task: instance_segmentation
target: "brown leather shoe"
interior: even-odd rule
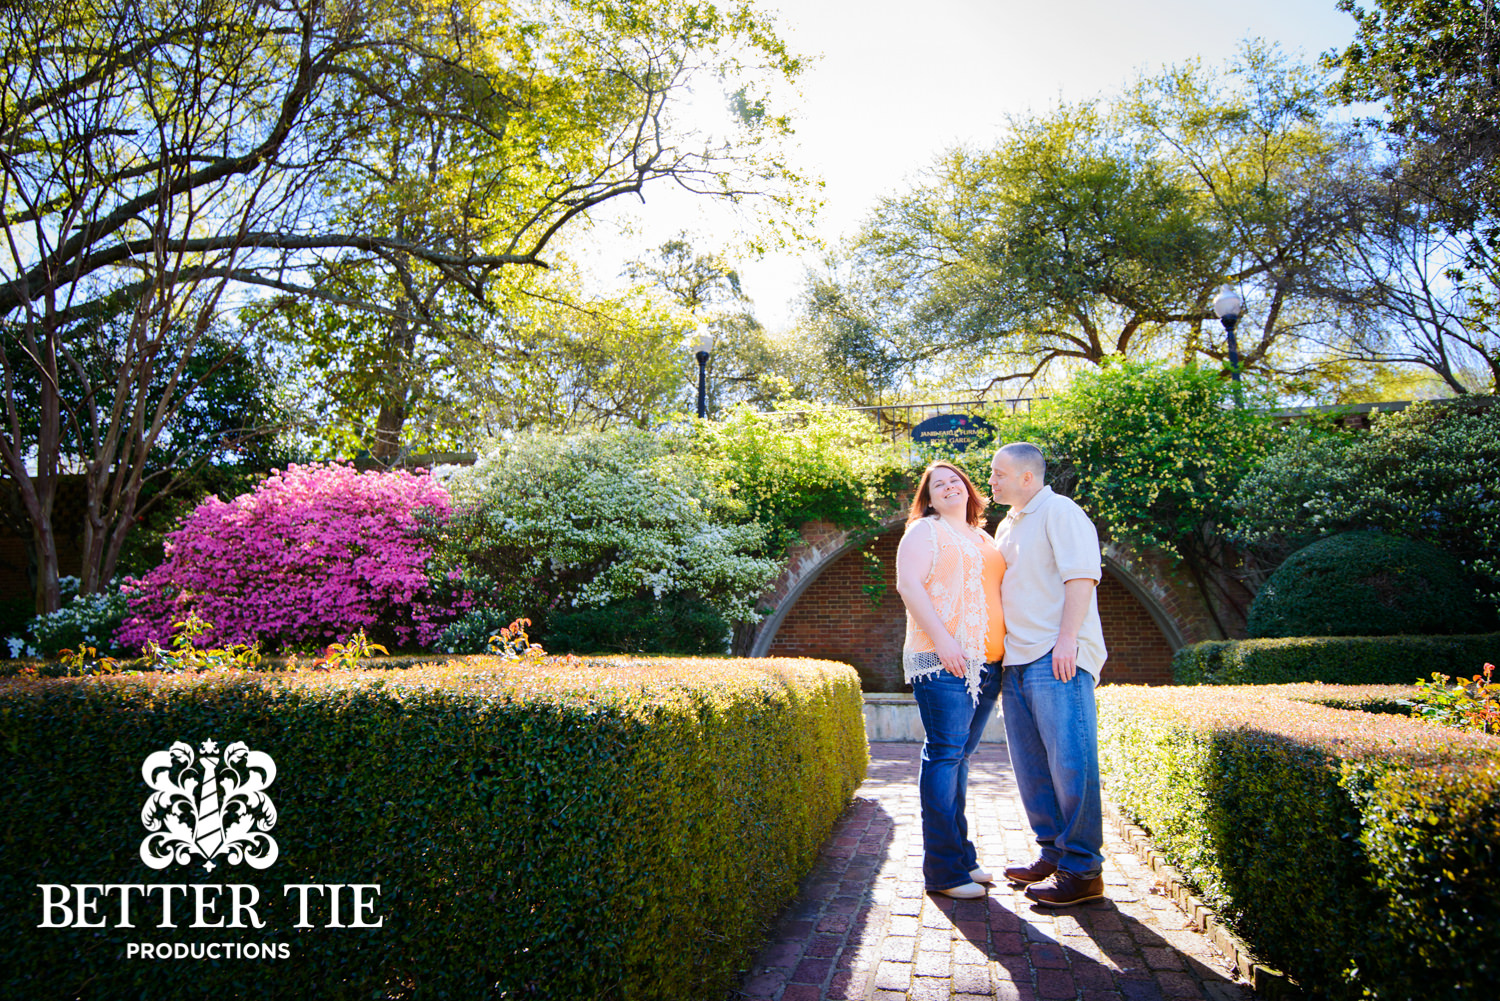
[[[1048,880],[1025,888],[1025,896],[1038,906],[1061,907],[1104,898],[1104,882],[1101,874],[1088,879],[1059,869]]]
[[[1012,866],[1005,868],[1003,875],[1012,883],[1025,886],[1044,880],[1058,871],[1056,865],[1044,858],[1039,858],[1035,861],[1025,866]]]

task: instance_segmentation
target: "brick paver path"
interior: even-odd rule
[[[1001,879],[983,900],[962,901],[924,892],[917,773],[920,744],[872,743],[870,773],[824,848],[798,899],[784,911],[774,935],[731,997],[764,1001],[977,1001],[981,998],[1107,1001],[1166,999],[1249,1001],[1255,996],[1233,977],[1229,964],[1161,893],[1151,872],[1106,824],[1106,900],[1063,909],[1036,908]],[[1030,860],[1033,848],[1004,745],[982,745],[971,762],[968,817],[982,863],[997,875],[1009,860]]]

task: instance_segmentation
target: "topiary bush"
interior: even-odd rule
[[[1417,676],[1435,671],[1458,675],[1470,673],[1475,665],[1500,659],[1500,633],[1446,636],[1326,637],[1301,637],[1201,642],[1180,648],[1173,657],[1173,678],[1178,685],[1268,685],[1304,682],[1321,682],[1331,684],[1410,684]]]
[[[140,649],[148,639],[167,646],[174,624],[193,612],[215,628],[201,638],[204,646],[260,641],[272,646],[327,643],[364,628],[379,642],[430,644],[451,617],[447,599],[435,597],[426,572],[433,551],[421,533],[424,520],[442,522],[450,512],[448,490],[422,472],[359,472],[349,466],[291,465],[230,502],[208,497],[168,536],[166,561],[143,578],[116,639],[123,646]]]
[[[515,665],[477,656],[407,671],[242,673],[0,681],[0,846],[0,997],[46,1000],[235,998],[268,1001],[403,999],[668,999],[720,997],[757,948],[862,779],[868,762],[858,678],[847,665],[801,660],[541,659]],[[225,857],[208,872],[197,856],[148,870],[141,856],[146,757],[181,742],[187,752],[240,742],[274,760],[275,776],[268,787],[279,854],[263,871]],[[94,927],[39,927],[43,885],[246,884],[259,888],[261,928],[192,926],[192,904],[177,898],[177,926],[161,928],[138,894],[126,928],[116,906],[96,908]],[[286,950],[278,959],[127,959],[132,943],[202,948],[215,943],[268,945]],[[343,886],[342,927],[330,926],[327,897],[313,899],[312,927],[298,927],[298,904],[286,885],[332,883]],[[373,927],[352,924],[350,884],[379,885]]]
[[[1441,635],[1480,632],[1493,621],[1493,614],[1476,600],[1476,579],[1455,558],[1426,543],[1377,532],[1361,531],[1346,533],[1315,542],[1290,556],[1265,583],[1250,607],[1247,627],[1251,638],[1319,636]]]

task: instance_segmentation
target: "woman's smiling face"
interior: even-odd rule
[[[953,468],[943,466],[933,470],[928,480],[928,491],[931,504],[940,514],[948,516],[955,515],[962,516],[966,513],[969,497],[968,489],[963,479]]]

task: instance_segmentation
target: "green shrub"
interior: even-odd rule
[[[791,895],[863,774],[867,758],[857,677],[845,666],[805,661],[554,659],[507,666],[492,657],[396,672],[286,672],[0,681],[0,788],[7,806],[0,828],[0,979],[2,996],[37,998],[671,998],[716,996],[757,946],[771,918]],[[209,874],[193,863],[153,872],[138,857],[146,789],[139,770],[149,752],[212,739],[244,742],[274,758],[279,859],[263,873],[226,864]],[[40,884],[197,882],[249,883],[260,888],[263,930],[161,929],[150,919],[131,929],[39,929]],[[294,883],[379,884],[379,929],[296,928],[297,905],[281,888]],[[156,962],[124,959],[128,942],[285,942],[291,955],[279,961]]]
[[[489,637],[495,635],[513,619],[507,617],[507,613],[499,609],[485,604],[467,611],[447,627],[435,643],[437,650],[452,654],[472,654],[488,652]]]
[[[506,622],[530,617],[540,634],[547,634],[554,611],[605,606],[649,594],[656,599],[691,593],[732,621],[754,620],[754,600],[780,572],[781,562],[761,556],[766,532],[751,524],[726,524],[710,519],[708,512],[723,497],[686,463],[673,456],[659,436],[633,430],[565,435],[526,434],[495,445],[472,467],[455,472],[447,482],[455,506],[450,520],[430,527],[436,557],[429,568],[435,585],[469,591],[478,612]]]
[[[764,529],[767,552],[779,557],[800,538],[801,528],[809,521],[824,521],[846,530],[877,530],[894,513],[899,492],[912,484],[911,474],[901,454],[874,424],[837,411],[806,412],[794,417],[737,406],[717,421],[694,423],[676,446],[680,461],[689,463],[716,488],[720,498],[717,520],[754,523]]]
[[[552,653],[656,653],[701,654],[724,653],[728,647],[730,630],[728,623],[710,606],[682,594],[656,601],[646,597],[613,603],[599,608],[586,608],[567,613],[553,613],[543,644]]]
[[[1331,684],[1409,684],[1433,671],[1468,676],[1482,663],[1495,661],[1500,654],[1500,632],[1465,636],[1317,637],[1203,642],[1178,649],[1173,659],[1174,680],[1181,685],[1219,685],[1278,684],[1319,681]]]
[[[1456,999],[1483,996],[1500,975],[1500,776],[1500,741],[1398,717],[1330,708],[1326,687],[1179,689],[1112,686],[1100,692],[1101,767],[1107,795],[1149,830],[1157,847],[1266,962],[1284,969],[1315,998]],[[1369,690],[1353,699],[1388,697]]]
[[[115,581],[103,592],[90,595],[78,595],[79,580],[75,577],[64,577],[60,580],[63,604],[57,611],[33,617],[27,625],[28,632],[35,640],[36,653],[44,657],[55,657],[61,649],[76,649],[85,644],[107,653],[123,653],[124,649],[114,644],[114,636],[128,611],[127,594]]]
[[[1500,407],[1457,400],[1434,404],[1414,404],[1399,412],[1378,415],[1369,431],[1329,433],[1324,427],[1293,425],[1282,432],[1272,453],[1241,481],[1233,499],[1235,542],[1255,547],[1272,561],[1316,539],[1344,532],[1372,528],[1430,543],[1457,557],[1477,573],[1490,604],[1500,606],[1500,506],[1495,499],[1500,476]]]
[[[1405,634],[1441,635],[1468,632],[1494,625],[1492,612],[1476,600],[1476,579],[1457,559],[1426,543],[1376,532],[1361,531],[1341,534],[1311,544],[1286,559],[1259,591],[1249,610],[1248,633],[1255,638],[1302,636],[1367,636]]]

